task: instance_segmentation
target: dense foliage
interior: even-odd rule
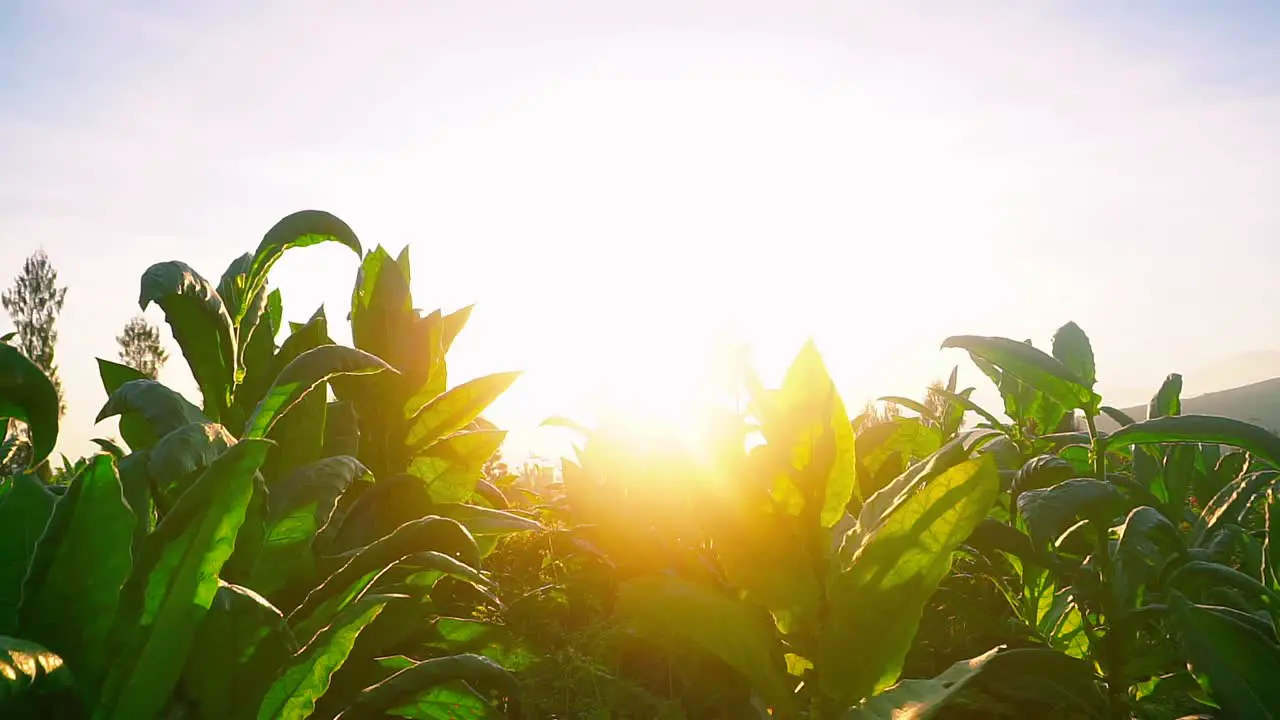
[[[1101,404],[1089,338],[1072,323],[1059,329],[1049,353],[1006,338],[956,336],[943,345],[964,350],[1001,393],[1001,413],[979,407],[955,379],[930,387],[923,402],[887,397],[896,411],[849,415],[815,346],[803,346],[778,388],[768,388],[746,367],[737,379],[739,407],[722,410],[697,438],[661,438],[616,425],[586,429],[564,419],[549,420],[582,441],[558,478],[534,470],[512,473],[496,459],[505,434],[481,415],[518,377],[513,372],[450,383],[446,359],[471,310],[422,312],[413,305],[409,255],[365,249],[345,222],[307,210],[285,218],[213,283],[180,261],[155,264],[141,278],[140,306],[159,305],[201,391],[200,407],[134,368],[99,359],[106,400],[98,419],[118,416],[123,444],[100,439],[101,453],[48,470],[60,423],[59,396],[48,375],[16,348],[0,342],[0,416],[24,424],[31,440],[24,468],[0,481],[0,714],[7,718],[842,718],[1065,718],[1280,717],[1277,553],[1269,535],[1277,519],[1280,437],[1245,422],[1180,413],[1180,377],[1169,375],[1141,421]],[[323,308],[301,323],[285,323],[283,295],[268,285],[269,270],[285,251],[325,242],[343,244],[360,258],[349,318],[354,348],[333,344]],[[1108,435],[1096,427],[1104,414],[1121,427]]]

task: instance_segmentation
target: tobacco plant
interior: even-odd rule
[[[491,507],[468,505],[481,465],[494,451],[492,427],[478,443],[472,424],[495,395],[444,386],[444,346],[438,332],[415,335],[390,324],[381,328],[404,342],[397,368],[370,352],[332,344],[322,310],[276,345],[282,326],[282,297],[267,288],[267,271],[286,249],[336,241],[360,253],[359,241],[343,222],[325,213],[309,211],[288,216],[267,233],[257,250],[232,262],[217,288],[181,262],[159,263],[143,274],[140,305],[159,304],[201,388],[202,406],[120,364],[98,361],[109,399],[98,417],[118,416],[128,453],[111,443],[77,470],[61,497],[25,472],[0,484],[0,665],[5,717],[189,718],[420,717],[467,707],[472,717],[486,717],[519,699],[515,679],[490,658],[451,650],[449,638],[468,622],[455,598],[468,588],[482,598],[493,581],[483,573],[481,540],[537,524]],[[385,439],[372,435],[373,449],[361,449],[359,410],[326,401],[328,384],[340,381],[357,398],[380,377],[395,377],[416,405],[399,404],[414,431],[408,461],[423,459],[416,474],[376,476],[360,459],[388,453]],[[31,430],[34,466],[47,457],[57,437],[57,402],[48,379],[10,347],[0,344],[0,415],[24,421]],[[385,293],[365,282],[386,252],[369,253],[353,297],[353,325],[367,327]],[[434,342],[429,375],[410,363],[412,342]],[[381,501],[391,495],[422,501],[388,515]],[[437,502],[429,487],[449,486],[449,502]]]

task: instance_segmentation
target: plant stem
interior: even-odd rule
[[[1098,546],[1096,557],[1100,577],[1098,602],[1107,626],[1107,632],[1103,638],[1102,647],[1105,662],[1110,716],[1123,720],[1128,716],[1127,709],[1128,701],[1127,682],[1123,679],[1124,649],[1123,645],[1124,639],[1121,624],[1123,609],[1112,607],[1111,596],[1108,589],[1112,580],[1112,566],[1110,552],[1109,528],[1107,522],[1097,526]],[[1105,447],[1098,434],[1094,415],[1086,410],[1085,417],[1091,442],[1095,478],[1101,482],[1107,482]]]

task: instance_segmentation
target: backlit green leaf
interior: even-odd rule
[[[317,701],[328,689],[333,675],[345,662],[360,632],[377,618],[391,597],[380,595],[368,595],[348,606],[293,658],[268,690],[257,712],[257,720],[276,720],[284,718],[305,718],[311,715]]]
[[[311,349],[301,354],[283,370],[255,410],[253,415],[246,424],[243,437],[265,437],[275,422],[317,385],[335,375],[364,375],[393,369],[379,358],[357,349],[334,345],[329,345]]]
[[[275,224],[265,235],[254,253],[247,274],[246,297],[252,297],[265,285],[269,271],[276,261],[290,248],[311,246],[324,242],[336,242],[353,250],[359,257],[362,253],[361,245],[355,234],[347,224],[332,214],[316,210],[305,210],[290,214]]]
[[[1027,384],[1046,394],[1068,409],[1080,408],[1088,412],[1096,412],[1100,399],[1088,386],[1086,382],[1056,359],[1027,344],[1001,337],[953,336],[943,342],[942,348],[960,348],[966,350],[976,359],[981,359],[993,364]]]
[[[0,478],[0,635],[11,635],[17,628],[18,608],[22,599],[23,585],[37,542],[44,532],[52,514],[57,499],[36,476],[28,474]]]
[[[1052,354],[1063,366],[1085,383],[1086,387],[1092,388],[1096,382],[1096,370],[1093,350],[1089,339],[1082,329],[1074,322],[1068,322],[1055,333],[1052,340]]]
[[[95,718],[104,719],[154,717],[160,713],[176,685],[197,630],[217,592],[219,572],[232,553],[253,492],[255,472],[264,460],[269,442],[246,439],[223,453],[184,494],[137,550],[133,569],[123,589],[110,637],[116,650]]]
[[[474,494],[476,483],[483,475],[483,465],[497,453],[507,435],[506,431],[494,430],[481,430],[456,433],[430,446],[410,462],[409,473],[422,479],[426,484],[432,500],[436,502],[464,502]]]
[[[508,372],[489,375],[469,381],[447,391],[430,401],[411,419],[405,444],[412,448],[423,448],[462,429],[474,420],[520,376],[520,372]]]
[[[776,634],[773,623],[765,611],[707,587],[670,576],[650,576],[629,580],[620,587],[616,612],[620,618],[644,632],[664,637],[715,655],[742,674],[767,703],[787,711],[794,707],[793,682],[786,670],[783,647]]]
[[[876,528],[861,537],[852,551],[852,560],[845,568],[838,568],[828,580],[828,619],[821,638],[818,664],[822,692],[846,707],[893,684],[897,680],[926,603],[950,568],[953,551],[969,536],[992,508],[1000,489],[999,476],[993,459],[988,456],[958,463],[899,499]]]

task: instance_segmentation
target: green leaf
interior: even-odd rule
[[[1082,329],[1074,322],[1068,322],[1055,333],[1052,340],[1052,354],[1064,367],[1081,380],[1091,389],[1096,384],[1096,371],[1094,355],[1089,339]]]
[[[357,349],[334,345],[329,345],[311,349],[301,354],[282,371],[273,385],[258,405],[245,427],[244,437],[265,437],[275,422],[317,385],[336,375],[365,375],[393,369],[379,358]]]
[[[880,694],[866,699],[846,716],[846,720],[896,720],[902,717],[920,720],[945,717],[947,709],[961,713],[974,707],[995,706],[1010,717],[1043,717],[1058,716],[1090,718],[1104,718],[1108,702],[1098,687],[1091,669],[1087,663],[1057,651],[1037,648],[1008,650],[998,647],[978,657],[957,662],[937,677],[923,680],[904,680]]]
[[[268,596],[284,587],[294,578],[315,573],[315,563],[310,547],[320,529],[332,514],[341,495],[349,489],[356,478],[368,476],[370,472],[353,457],[339,456],[325,459],[299,468],[270,488],[269,507],[263,552],[255,568],[253,585]]]
[[[53,512],[57,499],[36,476],[20,474],[12,477],[0,479],[0,635],[11,635],[17,627],[17,612],[22,598],[23,584],[38,541],[44,532]]]
[[[482,430],[456,433],[433,444],[410,462],[409,473],[423,480],[426,484],[432,500],[436,502],[462,502],[471,498],[474,494],[477,481],[483,477],[483,465],[497,453],[507,435],[506,431],[494,430]]]
[[[783,647],[767,613],[761,609],[707,587],[670,576],[647,576],[626,581],[620,588],[616,609],[617,616],[644,632],[665,637],[715,655],[733,668],[749,681],[753,689],[771,706],[788,711],[797,704],[792,692],[793,682],[786,670]]]
[[[1280,718],[1280,685],[1274,681],[1280,674],[1280,648],[1253,629],[1210,607],[1192,604],[1180,593],[1172,593],[1170,602],[1173,618],[1184,645],[1193,672],[1208,686],[1209,694],[1229,717],[1265,719]]]
[[[1267,489],[1265,512],[1265,523],[1266,535],[1264,543],[1264,553],[1266,572],[1264,579],[1268,580],[1272,589],[1280,589],[1280,490],[1273,486]]]
[[[432,506],[432,513],[461,522],[474,536],[489,536],[543,530],[542,526],[537,522],[509,512],[473,505],[454,503],[437,503]]]
[[[1079,519],[1085,519],[1107,522],[1126,510],[1124,497],[1112,484],[1089,478],[1073,478],[1048,488],[1027,491],[1018,495],[1018,507],[1030,534],[1038,542],[1052,542]]]
[[[472,654],[461,654],[425,660],[400,671],[383,681],[365,690],[340,717],[358,718],[373,717],[386,713],[415,718],[433,718],[428,714],[405,714],[416,706],[428,702],[439,705],[441,698],[431,699],[430,690],[453,682],[464,681],[495,689],[507,697],[519,696],[520,688],[515,678],[499,665],[488,658]],[[453,696],[465,699],[470,696],[455,692]],[[451,714],[433,716],[455,718],[460,716]],[[489,715],[474,715],[470,717],[485,718]]]
[[[132,567],[131,547],[135,518],[125,500],[111,456],[94,455],[86,469],[73,479],[69,488],[55,506],[46,529],[37,545],[24,583],[23,599],[18,611],[19,634],[44,645],[72,665],[88,699],[94,697],[110,660],[105,645],[122,587]]]
[[[494,705],[480,695],[465,682],[455,681],[438,685],[417,694],[409,703],[387,710],[386,714],[418,720],[504,720],[508,715],[495,709]]]
[[[1176,527],[1160,512],[1150,507],[1142,506],[1131,511],[1121,528],[1119,541],[1115,547],[1112,578],[1110,583],[1119,607],[1129,609],[1137,605],[1139,588],[1158,579],[1159,573],[1168,561],[1178,556],[1185,556],[1186,551]]]
[[[110,636],[117,650],[94,718],[132,718],[155,717],[160,713],[177,683],[195,635],[218,589],[218,574],[231,555],[253,493],[254,476],[265,457],[269,442],[245,439],[222,454],[178,500],[174,507],[138,548],[132,573],[124,586]]]
[[[1089,412],[1095,412],[1101,400],[1089,387],[1086,382],[1056,359],[1029,345],[1005,338],[974,336],[953,336],[943,342],[942,348],[960,348],[969,352],[972,357],[991,363],[1030,386],[1044,393],[1065,407],[1071,409],[1079,408]]]
[[[1133,424],[1137,421],[1122,411],[1110,406],[1101,406],[1100,409],[1102,413],[1106,415],[1122,427]]]
[[[328,689],[332,676],[345,662],[360,632],[377,618],[391,597],[383,595],[367,595],[345,608],[291,661],[267,691],[257,713],[258,720],[276,720],[280,718],[305,718],[310,716],[317,701]]]
[[[942,437],[937,425],[926,424],[918,418],[897,418],[892,421],[867,428],[858,433],[855,442],[855,454],[861,497],[868,497],[899,475],[916,460],[926,458],[941,447]]]
[[[1204,508],[1193,524],[1191,544],[1198,546],[1203,544],[1205,540],[1212,537],[1216,529],[1226,523],[1239,523],[1258,495],[1277,479],[1277,474],[1273,471],[1262,471],[1242,475],[1228,483],[1209,501],[1205,503]]]
[[[126,428],[124,417],[137,412],[150,432],[143,434],[134,431],[134,438],[125,437],[134,452],[151,447],[158,439],[179,428],[192,423],[207,423],[211,420],[178,393],[157,381],[146,379],[126,382],[115,390],[97,416],[95,423],[116,415],[122,415],[122,433]]]
[[[148,473],[153,479],[152,486],[156,502],[163,512],[168,510],[197,476],[228,448],[235,444],[236,440],[221,425],[205,422],[193,422],[178,428],[164,435],[149,452]]]
[[[299,649],[280,611],[263,598],[247,588],[222,582],[196,635],[181,680],[181,693],[197,710],[197,717],[215,719],[252,716],[279,670]]]
[[[368,545],[392,532],[405,523],[420,519],[433,513],[430,495],[423,480],[410,475],[401,474],[376,481],[355,500],[341,519],[339,528],[332,535],[331,550],[345,552]]]
[[[36,643],[23,639],[0,635],[0,709],[5,710],[5,717],[15,720],[62,717],[79,717],[83,712],[71,690],[73,682],[70,671],[61,657]]]
[[[351,327],[353,342],[356,347],[394,362],[394,350],[400,336],[408,332],[418,318],[413,312],[408,273],[380,246],[365,255],[352,293]]]
[[[1077,476],[1076,469],[1073,464],[1054,455],[1040,455],[1029,460],[1019,469],[1013,482],[1013,487],[1020,492],[1028,490],[1042,489],[1053,486]]]
[[[42,370],[23,355],[18,349],[6,344],[0,344],[0,418],[15,418],[27,424],[31,434],[32,452],[30,467],[36,467],[46,459],[52,451],[57,441],[59,429],[60,402],[56,389]]]
[[[931,420],[937,420],[932,411],[927,407],[918,401],[909,398],[898,396],[885,396],[877,398],[877,402],[884,402],[905,407],[915,412],[923,418]]]
[[[255,252],[247,274],[247,296],[251,297],[265,285],[270,269],[286,250],[296,247],[307,247],[326,242],[336,242],[351,249],[359,256],[363,253],[359,240],[347,224],[332,214],[317,210],[303,210],[289,215],[279,221],[266,233]]]
[[[1231,418],[1205,415],[1169,415],[1143,421],[1121,428],[1106,438],[1107,447],[1159,443],[1196,443],[1232,445],[1244,449],[1275,467],[1280,468],[1280,437],[1256,425]]]
[[[852,426],[842,401],[814,343],[810,340],[806,342],[786,372],[781,387],[760,419],[762,433],[779,455],[779,471],[785,480],[800,490],[805,508],[817,525],[826,528],[833,527],[843,516],[852,499],[860,505],[863,498],[858,487],[856,471],[856,444]]]
[[[443,438],[461,430],[474,420],[520,376],[519,371],[493,374],[472,380],[447,391],[428,402],[410,421],[409,431],[406,438],[406,445],[411,448],[425,448]]]
[[[365,592],[378,576],[402,558],[424,551],[436,551],[453,557],[475,568],[480,567],[480,553],[473,536],[464,526],[453,520],[430,516],[400,526],[394,532],[353,553],[345,564],[309,593],[303,603],[289,615],[289,622],[299,639],[311,638],[338,612]]]
[[[1167,376],[1156,394],[1149,403],[1147,419],[1151,420],[1162,417],[1181,415],[1181,407],[1180,396],[1182,388],[1182,375],[1174,373]]]
[[[901,497],[872,531],[861,536],[852,551],[852,560],[845,568],[836,567],[828,581],[828,618],[820,643],[819,660],[821,689],[826,695],[846,707],[895,683],[927,602],[951,566],[953,551],[970,535],[992,508],[1000,489],[999,475],[992,457],[963,461]]]
[[[228,408],[237,375],[237,350],[233,322],[222,300],[208,281],[183,262],[169,261],[151,266],[142,276],[139,304],[144,311],[153,301],[162,308],[173,335],[179,344],[204,397],[204,413],[212,420],[219,420]]]
[[[975,403],[966,396],[939,389],[933,390],[941,397],[950,403],[967,411],[975,412],[993,427],[1003,432],[1008,432],[1007,426],[999,420],[992,414]]]
[[[100,447],[98,448],[112,456],[115,460],[120,461],[128,454],[117,444],[111,440],[103,438],[93,438],[91,441]]]

